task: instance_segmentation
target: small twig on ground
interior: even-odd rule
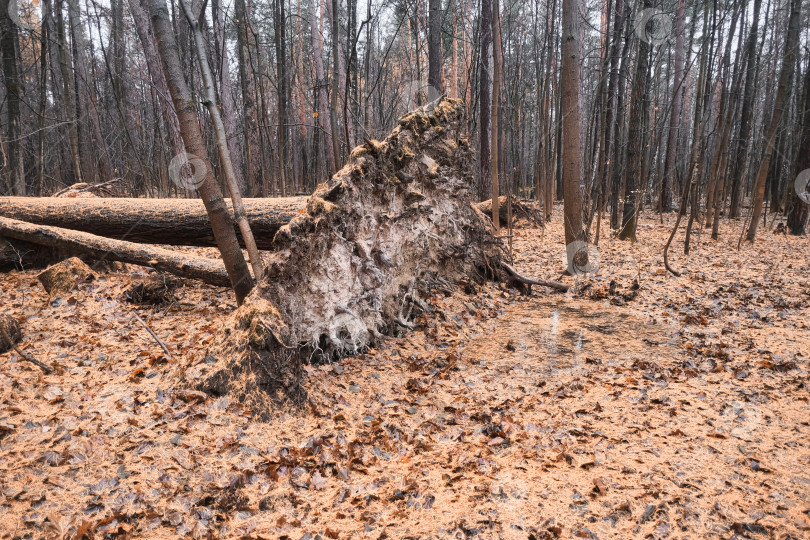
[[[166,345],[148,325],[136,312],[132,312],[133,315],[144,327],[149,333],[160,347],[162,348],[166,355],[167,359],[172,359],[172,356]]]
[[[501,263],[502,267],[516,280],[527,285],[535,285],[548,287],[563,292],[567,292],[570,287],[560,282],[548,280],[542,280],[530,277],[524,276],[519,273],[511,266],[505,263]]]
[[[10,343],[12,348],[24,359],[36,365],[42,369],[46,374],[51,374],[54,370],[50,367],[35,358],[31,354],[24,351],[15,343],[13,341],[11,337],[5,329],[0,329],[2,331],[4,339],[6,339]]]

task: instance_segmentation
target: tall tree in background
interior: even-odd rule
[[[490,64],[492,52],[492,0],[481,0],[480,23],[480,41],[478,71],[480,122],[479,120],[480,138],[480,185],[479,193],[482,197],[491,192],[491,174],[490,167],[494,166],[491,162],[491,109],[492,105],[491,96]]]
[[[579,22],[580,16],[578,0],[562,0],[562,54],[561,77],[563,146],[562,169],[564,196],[564,219],[565,241],[567,245],[583,240],[583,220],[582,216],[583,194],[580,186],[584,183],[580,139],[580,102],[578,93],[580,89],[580,70],[581,48]]]
[[[624,182],[625,186],[625,201],[619,238],[623,240],[636,241],[637,215],[637,191],[641,185],[643,141],[646,137],[642,130],[649,124],[645,114],[645,104],[648,99],[648,80],[650,47],[649,39],[645,37],[639,40],[638,52],[635,64],[631,96],[628,141]],[[644,0],[643,5],[644,9],[652,9],[652,0]],[[648,29],[643,29],[645,36]],[[654,20],[647,23],[654,24]]]
[[[745,54],[747,66],[746,67],[742,107],[740,115],[738,138],[739,142],[736,152],[732,175],[731,199],[729,214],[731,218],[739,218],[739,210],[742,194],[745,187],[744,179],[747,175],[746,164],[749,149],[751,146],[750,139],[752,128],[752,120],[754,109],[754,103],[755,83],[758,60],[756,56],[756,49],[759,18],[762,0],[754,0],[753,16],[747,41]]]
[[[196,113],[196,104],[185,78],[178,48],[165,0],[143,0],[144,10],[150,12],[153,30],[156,39],[164,73],[179,122],[182,136],[187,151],[199,158],[205,166],[204,176],[198,190],[210,220],[213,233],[238,302],[240,305],[253,287],[253,282],[234,230],[233,223],[218,183],[215,179]]]
[[[810,170],[810,65],[805,71],[803,94],[803,105],[800,110],[800,119],[799,126],[800,136],[794,178],[798,176],[802,171]],[[791,190],[790,199],[790,208],[787,223],[789,232],[794,235],[804,235],[806,225],[810,211],[810,206],[800,199],[796,191],[794,182],[787,188]],[[810,177],[806,181],[810,182]]]
[[[337,170],[337,163],[339,159],[337,148],[333,143],[332,126],[328,101],[328,89],[323,60],[323,38],[318,24],[320,15],[316,11],[316,6],[319,7],[321,0],[308,0],[308,13],[315,71],[315,91],[317,95],[317,120],[323,127],[323,134],[328,167],[328,175],[334,174]]]
[[[267,188],[262,181],[262,152],[259,133],[256,91],[254,69],[254,58],[257,52],[253,46],[253,39],[250,20],[250,14],[247,8],[246,0],[234,0],[234,15],[236,28],[238,69],[242,96],[244,143],[244,156],[243,160],[247,186],[251,195],[258,195],[260,190],[264,193]]]
[[[18,66],[18,56],[19,44],[16,24],[12,21],[8,14],[9,0],[0,0],[0,23],[2,30],[2,35],[0,39],[0,54],[2,54],[3,72],[6,93],[7,119],[8,123],[6,132],[7,158],[9,174],[9,183],[12,193],[22,196],[27,193],[25,178],[22,145],[22,132],[20,114],[21,88]]]
[[[442,36],[442,29],[444,17],[444,13],[442,9],[442,0],[429,0],[429,11],[428,61],[429,65],[428,70],[428,83],[440,95],[444,92],[443,73]]]
[[[501,157],[500,124],[500,102],[502,71],[501,36],[500,27],[500,0],[492,0],[492,13],[493,67],[492,99],[491,114],[491,163],[490,167],[491,175],[491,188],[492,194],[491,203],[493,222],[496,234],[500,227],[500,218],[499,199],[500,195],[499,166]]]
[[[275,45],[277,72],[278,106],[278,127],[279,163],[278,172],[281,196],[287,196],[287,181],[286,168],[288,160],[287,136],[288,132],[288,106],[289,102],[287,58],[286,45],[285,0],[273,0],[274,41]]]
[[[783,115],[783,110],[789,99],[798,46],[799,26],[801,6],[801,0],[791,0],[791,8],[781,70],[776,95],[774,99],[773,111],[765,138],[765,149],[759,167],[754,186],[751,217],[746,236],[748,242],[754,242],[763,207],[767,175],[774,148],[775,137]]]
[[[675,46],[673,64],[673,90],[669,121],[669,130],[663,175],[661,179],[660,206],[662,212],[670,212],[672,204],[672,188],[676,174],[677,149],[682,121],[681,116],[681,109],[684,83],[684,34],[685,0],[678,0],[678,5],[675,17]]]
[[[64,19],[64,0],[56,0],[55,8],[56,16],[56,34],[59,64],[63,85],[62,89],[64,104],[64,112],[68,129],[69,145],[69,150],[74,182],[82,182],[82,169],[80,156],[79,133],[77,106],[77,96],[75,90],[74,80],[75,76],[71,59],[71,52],[68,42]]]

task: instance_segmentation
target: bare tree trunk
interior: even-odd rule
[[[217,0],[212,0],[212,15],[213,45],[216,49],[215,60],[219,77],[223,121],[226,133],[233,166],[240,192],[246,193],[248,187],[244,173],[242,155],[239,144],[236,108],[234,100],[230,63],[226,40],[225,21],[225,11]]]
[[[155,88],[172,153],[178,155],[185,152],[185,147],[180,132],[180,128],[176,113],[174,110],[164,74],[161,67],[159,55],[155,43],[156,41],[149,21],[148,14],[141,5],[139,0],[129,0],[129,5],[137,33],[142,47],[150,78]]]
[[[39,86],[39,109],[37,122],[38,134],[37,163],[37,193],[41,195],[45,185],[45,141],[46,137],[45,128],[45,117],[48,105],[48,74],[51,34],[51,17],[52,9],[51,0],[44,0],[42,6],[42,17],[40,41],[40,63]]]
[[[63,96],[65,108],[66,123],[68,128],[70,155],[73,172],[74,182],[82,182],[82,171],[79,146],[79,137],[76,106],[77,100],[73,78],[74,76],[64,21],[64,0],[56,0],[56,18],[57,44],[59,51],[58,55],[63,85]]]
[[[810,169],[810,67],[805,71],[803,94],[803,105],[800,111],[800,143],[798,147],[798,157],[794,171],[796,177],[803,171]],[[796,190],[795,186],[787,186],[791,191],[790,208],[787,221],[788,230],[793,235],[804,235],[810,209],[810,205],[800,199]],[[805,191],[810,193],[810,185],[805,184]],[[810,182],[810,178],[806,178],[805,182]]]
[[[265,188],[261,179],[262,164],[261,147],[259,143],[259,128],[257,124],[257,114],[255,86],[252,58],[257,52],[252,48],[250,15],[246,6],[246,0],[235,0],[234,9],[237,31],[238,66],[242,96],[244,141],[244,159],[246,182],[250,189],[250,194],[254,195]]]
[[[491,137],[491,180],[492,202],[492,214],[495,233],[498,234],[500,224],[499,199],[500,201],[499,184],[500,142],[499,124],[500,120],[500,94],[502,71],[501,38],[500,27],[500,0],[492,0],[492,7],[493,67]]]
[[[563,161],[564,219],[565,241],[567,245],[583,240],[582,191],[583,177],[582,158],[580,140],[580,101],[578,95],[580,87],[580,69],[581,47],[579,24],[579,0],[563,0],[562,9],[562,46],[561,85],[562,105],[561,109],[563,129]],[[572,257],[568,257],[569,273],[573,262]]]
[[[205,168],[202,184],[197,187],[210,219],[213,232],[238,302],[240,305],[253,287],[253,282],[237,239],[227,207],[224,202],[220,188],[214,177],[196,114],[195,102],[187,85],[180,60],[178,48],[164,0],[142,0],[150,3],[152,24],[162,62],[164,72],[178,118],[186,149],[202,161]]]
[[[490,167],[494,167],[490,160],[491,142],[491,86],[489,64],[492,52],[492,20],[492,0],[481,0],[479,70],[480,146],[480,185],[479,194],[483,196],[491,192],[491,174]]]
[[[784,106],[789,99],[798,45],[799,25],[801,5],[801,0],[791,0],[791,7],[782,65],[770,123],[765,138],[765,151],[760,163],[753,192],[753,206],[750,221],[745,239],[753,244],[762,212],[765,192],[765,184],[771,159],[773,154],[776,133],[782,118]]]
[[[334,174],[337,170],[338,156],[333,141],[333,135],[328,100],[327,82],[323,62],[323,38],[318,25],[318,16],[316,12],[316,1],[320,4],[320,0],[308,0],[308,12],[315,70],[318,113],[318,121],[322,124],[328,167],[328,175]]]
[[[676,11],[675,30],[675,43],[673,75],[673,90],[669,120],[669,129],[663,175],[661,182],[660,207],[662,212],[669,212],[672,208],[672,188],[674,184],[676,170],[677,152],[680,128],[682,123],[681,114],[681,108],[683,97],[684,75],[684,21],[685,13],[684,0],[678,0],[678,6]]]
[[[285,31],[286,25],[284,0],[273,0],[274,41],[275,45],[277,73],[277,86],[278,128],[277,132],[279,151],[279,179],[281,183],[281,196],[287,196],[287,187],[288,139],[288,109],[289,103],[288,78]]]
[[[729,217],[736,218],[740,215],[740,206],[742,194],[745,188],[744,173],[747,169],[745,165],[746,161],[749,157],[748,152],[750,142],[753,113],[756,74],[757,68],[756,48],[759,17],[761,6],[761,0],[754,0],[754,11],[745,52],[747,63],[743,94],[743,101],[740,116],[740,127],[737,139],[739,143],[737,149],[732,175],[731,199]]]
[[[333,73],[332,82],[331,109],[330,107],[331,123],[333,130],[332,137],[334,148],[335,161],[338,165],[341,161],[339,129],[337,118],[337,113],[340,103],[340,86],[339,81],[342,80],[340,67],[342,64],[342,53],[340,47],[340,37],[338,15],[338,10],[339,4],[338,0],[324,0],[328,20],[330,24],[332,59],[332,69]]]
[[[428,74],[428,84],[434,88],[440,96],[444,92],[442,42],[442,29],[444,17],[444,13],[442,9],[442,0],[429,0],[429,25],[428,48],[428,59],[429,63]]]
[[[8,15],[9,0],[0,0],[0,22],[2,26],[2,35],[0,39],[0,51],[2,55],[3,71],[6,93],[8,125],[6,134],[7,142],[7,156],[10,175],[10,183],[13,187],[13,193],[17,195],[25,195],[27,191],[25,179],[22,146],[22,130],[20,114],[20,106],[22,90],[18,67],[18,48],[19,50],[17,27]]]
[[[183,277],[198,280],[218,286],[228,286],[229,277],[219,261],[185,254],[163,248],[96,236],[89,233],[43,225],[37,225],[0,216],[0,235],[13,239],[90,255],[99,259],[125,262],[149,267]]]
[[[205,48],[205,43],[199,21],[195,20],[186,0],[179,0],[190,27],[195,41],[196,52],[204,87],[204,104],[208,110],[212,121],[218,154],[225,174],[226,184],[230,192],[236,221],[248,251],[255,278],[258,281],[262,279],[264,273],[261,259],[248,221],[231,159],[230,151],[227,144],[227,135],[218,109],[213,76],[211,72]],[[199,17],[204,20],[204,10]]]
[[[648,125],[648,120],[644,114],[646,102],[648,98],[648,78],[650,45],[648,39],[640,39],[631,95],[628,141],[627,151],[625,161],[625,201],[622,219],[622,226],[619,233],[619,239],[637,241],[636,235],[637,223],[637,196],[641,186],[643,144],[641,140],[647,136],[642,131],[644,127]],[[643,0],[644,9],[652,9],[652,0]]]

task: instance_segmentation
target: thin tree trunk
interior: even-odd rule
[[[619,239],[636,241],[637,215],[636,201],[641,179],[643,155],[643,146],[642,139],[646,136],[642,131],[644,126],[648,125],[648,118],[644,117],[645,103],[648,98],[648,78],[650,45],[648,39],[640,39],[632,90],[631,95],[628,142],[625,160],[626,165],[624,179],[626,193]],[[644,9],[650,9],[652,5],[652,0],[643,0]]]
[[[263,267],[250,226],[248,222],[238,183],[231,159],[230,151],[227,144],[227,135],[219,111],[217,103],[213,76],[211,72],[205,48],[205,43],[199,21],[195,19],[186,0],[179,0],[191,29],[195,42],[196,51],[204,88],[204,104],[208,110],[212,121],[218,154],[225,174],[226,183],[232,199],[235,220],[245,242],[256,281],[260,281],[264,273]],[[204,20],[204,10],[199,17]]]
[[[491,120],[491,173],[492,213],[495,233],[498,234],[500,226],[499,197],[500,199],[499,186],[500,140],[499,126],[500,122],[500,94],[502,71],[501,36],[500,29],[500,0],[492,0],[492,27],[493,49],[493,74]]]
[[[442,45],[442,30],[444,15],[442,8],[442,0],[429,0],[429,25],[428,48],[428,60],[429,64],[428,73],[428,84],[440,95],[444,93]]]
[[[328,167],[328,177],[337,171],[338,156],[333,140],[333,134],[328,101],[327,83],[323,61],[323,38],[318,25],[318,17],[316,13],[316,1],[319,3],[322,0],[309,0],[308,5],[308,12],[315,69],[318,113],[318,121],[322,124]]]
[[[235,0],[234,7],[234,12],[237,35],[237,49],[238,67],[242,96],[244,143],[244,156],[243,161],[245,169],[246,183],[250,190],[250,194],[255,194],[267,188],[261,178],[262,166],[262,149],[259,142],[259,127],[257,123],[257,112],[255,86],[252,58],[256,53],[251,45],[250,14],[247,9],[246,0]]]
[[[164,0],[142,0],[150,3],[152,25],[167,82],[178,118],[186,149],[202,161],[205,167],[204,176],[198,189],[210,219],[215,238],[238,302],[240,305],[254,286],[245,260],[239,245],[227,207],[224,202],[220,188],[214,177],[196,114],[196,105],[185,79],[180,61],[179,51]]]
[[[491,161],[490,155],[491,149],[491,85],[489,64],[492,51],[492,0],[481,0],[479,70],[480,148],[480,185],[479,193],[482,195],[491,193],[491,172],[490,167],[496,166]]]
[[[745,165],[749,151],[752,126],[756,73],[757,69],[756,47],[759,17],[761,6],[761,0],[754,0],[753,16],[745,53],[747,60],[746,72],[744,85],[742,109],[740,115],[740,126],[737,139],[739,142],[735,158],[732,176],[731,198],[729,218],[739,218],[742,193],[745,188],[744,172],[748,169]]]
[[[669,129],[663,175],[661,183],[660,206],[662,212],[669,212],[672,208],[672,188],[674,184],[676,170],[677,152],[680,129],[682,122],[681,116],[684,76],[684,36],[685,0],[678,0],[678,5],[675,17],[675,43],[673,75],[673,90],[669,120]]]
[[[57,0],[55,8],[56,14],[57,45],[59,50],[58,56],[63,84],[63,96],[65,108],[66,122],[68,129],[70,155],[73,172],[73,182],[82,182],[82,171],[79,146],[79,138],[76,103],[77,98],[73,79],[74,75],[66,33],[64,18],[64,0]]]

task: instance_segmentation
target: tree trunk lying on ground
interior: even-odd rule
[[[33,224],[0,216],[0,237],[31,243],[50,248],[57,248],[66,252],[83,253],[102,260],[112,260],[152,267],[179,276],[199,280],[213,285],[230,287],[231,283],[221,261],[188,255],[178,252],[152,246],[105,238],[87,233],[54,227]]]
[[[0,201],[0,216],[42,225],[46,225],[87,232],[106,237],[141,243],[202,246],[215,246],[210,220],[200,199],[73,198],[48,197],[44,198],[2,197]],[[307,197],[291,197],[287,198],[244,199],[246,212],[259,249],[270,249],[274,233],[306,207]],[[229,198],[225,200],[229,211],[233,211]]]
[[[463,134],[463,106],[460,100],[444,99],[404,116],[384,142],[368,141],[353,151],[347,164],[310,197],[305,212],[280,229],[274,240],[274,251],[266,256],[266,278],[255,288],[212,344],[207,361],[184,371],[185,380],[198,381],[198,388],[215,395],[234,393],[257,415],[267,418],[275,398],[300,394],[300,363],[310,360],[329,359],[356,352],[375,343],[381,335],[391,335],[413,326],[412,317],[431,308],[426,301],[433,289],[454,290],[459,280],[519,280],[502,265],[503,244],[492,235],[492,223],[471,202],[469,188],[473,183],[470,165],[472,158],[468,141]]]
[[[42,225],[46,225],[91,233],[96,235],[139,243],[199,246],[215,246],[210,222],[202,202],[198,199],[73,198],[58,198],[0,197],[0,216]],[[289,197],[285,198],[262,198],[244,199],[247,215],[259,249],[272,250],[272,240],[277,230],[303,212],[307,204],[308,197]],[[528,205],[513,200],[514,219],[523,218],[542,226],[539,213]],[[491,218],[491,199],[477,204],[478,209]],[[501,197],[501,222],[506,224],[506,197]],[[225,199],[230,209],[230,200]]]

